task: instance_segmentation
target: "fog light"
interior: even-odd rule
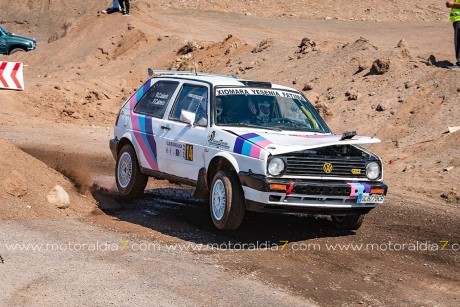
[[[287,188],[286,185],[282,184],[270,184],[270,189],[273,190],[286,191]]]

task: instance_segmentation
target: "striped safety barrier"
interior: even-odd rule
[[[24,90],[23,67],[23,63],[13,62],[4,62],[0,61],[0,89]]]

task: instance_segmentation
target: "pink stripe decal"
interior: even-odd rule
[[[250,156],[254,158],[259,158],[260,156],[261,148],[257,146],[252,145],[254,146],[251,147]]]
[[[356,199],[357,197],[357,193],[356,191],[358,190],[358,186],[356,184],[352,183],[346,183],[351,187],[350,198],[351,199]]]
[[[136,96],[135,94],[137,93],[135,93],[130,97],[129,102],[131,111],[135,109],[134,108],[137,102],[136,100]]]
[[[137,141],[146,160],[150,167],[154,170],[158,170],[158,167],[154,160],[152,158],[149,150],[142,136],[142,134],[138,131],[134,131],[134,134]]]
[[[260,141],[256,143],[256,145],[262,148],[263,148],[271,144],[272,144],[272,142],[266,139],[261,141]]]

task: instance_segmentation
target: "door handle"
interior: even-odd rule
[[[171,128],[166,126],[161,126],[161,129],[165,130],[169,130],[167,131],[171,130]]]

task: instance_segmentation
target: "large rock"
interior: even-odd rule
[[[269,48],[274,44],[273,39],[269,38],[261,41],[251,52],[254,53],[258,53],[263,51]]]
[[[308,38],[303,38],[299,46],[297,47],[299,48],[297,52],[296,53],[306,54],[307,53],[311,51],[317,51],[317,45],[315,41],[311,40]]]
[[[57,185],[47,194],[47,199],[49,203],[55,205],[57,208],[62,209],[68,208],[70,205],[70,198],[67,192],[61,186]]]
[[[25,195],[27,192],[27,182],[25,178],[17,171],[15,170],[10,173],[9,178],[5,179],[3,182],[3,186],[6,192],[11,195],[16,197],[20,197]]]
[[[378,59],[374,61],[370,70],[371,75],[372,74],[376,74],[380,75],[385,73],[389,71],[390,67],[390,63],[388,60]]]

